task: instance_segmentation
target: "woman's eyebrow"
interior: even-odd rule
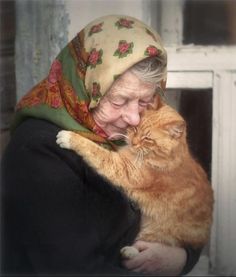
[[[153,95],[151,96],[146,96],[143,98],[139,100],[147,101],[151,101],[152,100],[154,96]]]
[[[128,97],[120,95],[109,94],[111,95],[108,96],[110,100],[127,100],[128,98]]]

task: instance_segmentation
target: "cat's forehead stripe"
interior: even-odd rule
[[[147,127],[151,127],[155,125],[156,125],[161,121],[160,118],[156,112],[147,117],[143,119],[143,125],[144,123]]]

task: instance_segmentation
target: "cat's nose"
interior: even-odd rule
[[[139,147],[140,145],[140,141],[138,137],[134,136],[132,139],[132,145],[136,147]]]

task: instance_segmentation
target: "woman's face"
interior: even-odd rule
[[[155,84],[153,84],[141,81],[138,77],[131,72],[127,71],[115,82],[106,94],[101,100],[98,106],[94,109],[93,114],[94,119],[98,126],[102,128],[108,136],[114,139],[121,137],[117,134],[125,134],[128,126],[137,126],[140,121],[140,113],[146,108],[148,104],[152,102],[155,91]]]

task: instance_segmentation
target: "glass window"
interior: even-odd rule
[[[193,155],[199,162],[203,167],[207,173],[210,180],[211,177],[211,164],[212,128],[212,89],[191,89],[193,90],[186,89],[176,90],[170,89],[166,91],[166,97],[167,103],[179,111],[179,113],[183,116],[187,123],[187,139],[189,144],[190,150]]]
[[[232,0],[184,0],[183,11],[184,16],[183,23],[183,44],[190,44],[192,43],[200,45],[236,45],[236,1]]]

